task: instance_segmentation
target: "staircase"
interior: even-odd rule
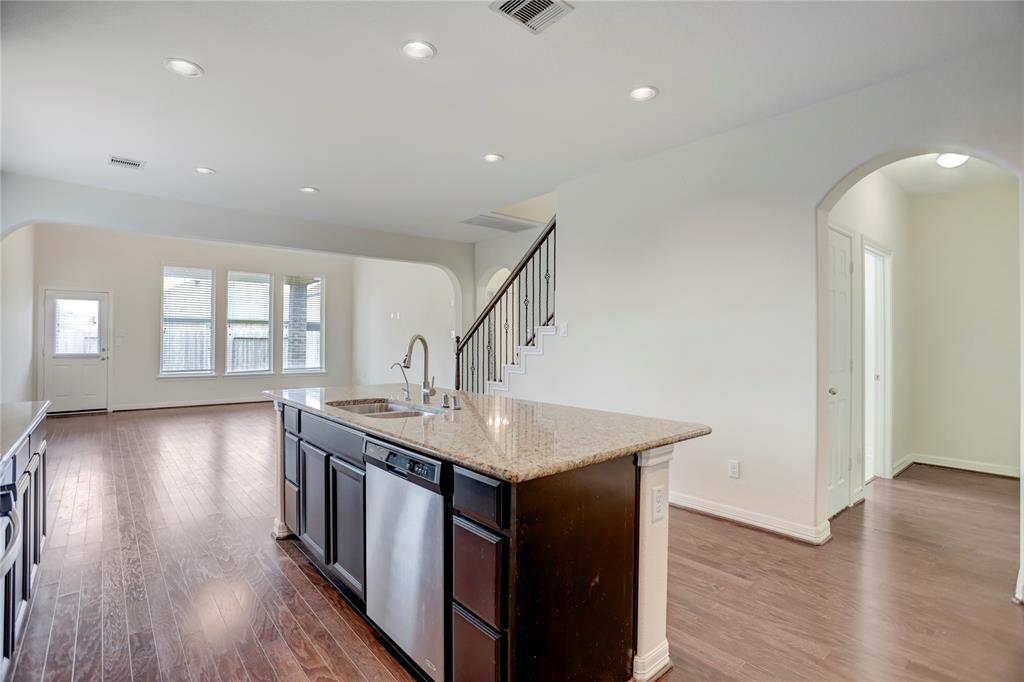
[[[456,337],[456,364],[455,389],[483,393],[507,391],[506,377],[510,374],[522,374],[525,370],[525,357],[543,353],[543,337],[554,334],[555,309],[556,217],[553,217],[463,337]]]

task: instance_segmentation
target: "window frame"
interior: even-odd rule
[[[327,372],[326,333],[326,308],[325,304],[327,283],[325,275],[298,273],[290,273],[281,275],[282,292],[281,297],[282,310],[281,317],[281,374],[322,374]],[[286,359],[285,326],[287,315],[284,309],[284,288],[289,277],[300,277],[317,278],[320,282],[320,351],[319,366],[315,368],[285,368]]]
[[[270,376],[275,374],[275,355],[274,351],[275,325],[274,309],[275,305],[275,274],[271,272],[256,272],[237,270],[228,270],[225,277],[225,291],[224,300],[225,304],[224,333],[225,344],[223,355],[223,377]],[[269,368],[265,370],[231,371],[228,365],[228,327],[230,323],[229,312],[229,295],[231,278],[231,274],[248,275],[259,275],[269,277],[269,295],[268,344]]]
[[[103,357],[106,350],[97,343],[97,351],[93,353],[56,353],[55,346],[57,340],[56,319],[56,309],[58,300],[94,300],[98,301],[97,322],[98,341],[104,338],[104,327],[107,323],[104,306],[97,296],[102,292],[70,291],[55,291],[52,298],[54,307],[53,313],[54,317],[52,336],[48,341],[44,338],[43,344],[44,348],[43,353],[54,359],[97,359]]]
[[[159,277],[160,311],[158,321],[158,379],[175,379],[208,378],[217,376],[216,332],[217,310],[216,306],[217,296],[217,273],[214,267],[186,265],[175,263],[161,263]],[[165,312],[164,282],[167,268],[178,268],[210,271],[211,280],[211,294],[210,298],[211,312],[210,328],[211,332],[210,346],[211,370],[201,370],[174,372],[165,372],[163,368],[163,343]]]

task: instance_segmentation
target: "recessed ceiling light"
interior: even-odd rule
[[[409,58],[417,60],[424,60],[432,58],[436,55],[437,49],[431,44],[425,41],[411,40],[404,43],[402,47],[403,53]]]
[[[299,188],[299,191],[303,193],[311,194],[320,192],[319,188],[311,186],[306,186]]]
[[[658,87],[650,86],[641,86],[631,90],[629,94],[630,98],[635,101],[640,102],[648,101],[656,97],[659,93]]]
[[[216,170],[208,167],[196,167],[195,170],[198,174],[207,175],[211,175],[216,174]]]
[[[183,77],[195,78],[200,77],[204,74],[204,69],[198,64],[188,60],[180,58],[167,58],[165,61],[165,67],[172,72]]]
[[[956,168],[962,165],[968,161],[970,157],[966,155],[954,153],[941,153],[936,159],[936,163],[941,167],[949,169]]]
[[[484,161],[490,163],[494,163],[499,162],[504,160],[504,156],[502,154],[494,153],[488,153],[482,157]]]

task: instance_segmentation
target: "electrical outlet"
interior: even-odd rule
[[[665,518],[666,512],[666,495],[665,486],[656,486],[651,489],[651,519],[652,523],[657,522]]]
[[[739,479],[740,477],[740,464],[738,460],[728,460],[728,475],[730,478]]]

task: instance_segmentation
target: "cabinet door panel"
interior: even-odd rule
[[[458,602],[494,628],[499,629],[504,625],[502,604],[504,600],[504,538],[466,519],[454,516],[452,528],[453,562],[453,596]]]
[[[299,488],[288,481],[284,481],[284,523],[292,533],[298,535],[300,531],[300,527],[299,520],[300,516],[299,507]]]
[[[299,439],[290,433],[284,432],[284,470],[285,478],[292,483],[298,485],[299,481]]]
[[[301,511],[301,538],[321,561],[325,561],[327,542],[327,470],[329,458],[324,452],[306,443],[301,443],[301,484],[300,489]]]
[[[452,629],[452,666],[453,682],[496,682],[502,678],[501,670],[503,638],[456,604],[453,608]]]
[[[331,462],[332,535],[332,566],[344,582],[361,597],[363,596],[364,564],[364,471],[338,458],[332,458]]]

